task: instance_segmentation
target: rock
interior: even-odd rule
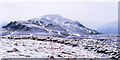
[[[50,56],[51,59],[54,59],[54,56]]]
[[[96,48],[91,47],[91,49],[95,49]]]
[[[13,51],[13,52],[20,51],[18,49],[14,48]]]
[[[63,57],[60,55],[58,55],[58,57]]]
[[[36,39],[39,41],[45,41],[47,39]]]
[[[14,48],[12,48],[14,49],[6,52],[15,52],[20,51],[18,49]]]
[[[16,43],[13,44],[16,46],[18,46],[18,44]]]
[[[101,41],[107,40],[105,39],[98,39]]]
[[[100,50],[102,51],[97,50],[97,53],[105,53],[105,51]]]
[[[58,41],[54,39],[54,40],[51,41],[56,42]]]
[[[12,51],[6,51],[9,52],[14,52]]]
[[[19,56],[31,57],[30,56],[30,55],[19,54]]]
[[[50,37],[47,37],[48,40]]]
[[[117,52],[115,52],[111,55],[117,55]]]
[[[30,55],[25,55],[25,57],[30,57]]]
[[[88,49],[88,47],[83,48],[86,49]]]
[[[37,39],[36,38],[32,36],[31,39],[33,40]]]
[[[19,54],[19,56],[25,56],[23,54]]]
[[[64,54],[68,54],[67,53],[63,51],[62,53]]]
[[[24,43],[22,46],[26,46]]]

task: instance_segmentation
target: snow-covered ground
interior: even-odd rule
[[[114,44],[113,46],[110,42],[110,44],[104,44],[103,41],[98,41],[94,39],[90,39],[74,40],[70,39],[56,38],[44,38],[44,39],[41,37],[34,39],[30,38],[32,39],[8,39],[7,37],[5,38],[0,37],[0,58],[110,58],[114,56],[115,57],[117,56],[115,55],[110,54],[108,53],[107,55],[106,51],[111,52],[111,50],[114,54],[115,51],[119,51],[117,49],[117,47],[113,41],[113,45]],[[97,50],[97,51],[96,53],[95,49],[100,49],[98,50],[102,49],[102,50],[106,48],[107,49],[104,53],[104,51],[101,52]],[[77,44],[77,46],[76,46],[72,44]],[[59,42],[62,41],[64,42]]]

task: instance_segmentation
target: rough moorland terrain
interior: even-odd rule
[[[119,42],[118,37],[120,36],[116,35],[106,35],[100,34],[102,35],[86,35],[77,37],[61,38],[45,36],[32,36],[28,35],[27,37],[27,35],[23,36],[24,35],[20,36],[1,36],[0,39],[0,58],[15,58],[13,57],[18,58],[120,58],[119,47]]]

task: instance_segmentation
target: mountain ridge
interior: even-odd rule
[[[9,23],[5,26],[2,27],[2,28],[7,30],[8,32],[11,31],[13,32],[7,35],[22,35],[22,33],[26,35],[32,34],[35,35],[51,36],[60,37],[67,37],[69,36],[80,35],[78,36],[83,35],[91,35],[98,34],[100,33],[96,31],[88,28],[83,25],[79,22],[77,21],[73,21],[67,18],[65,18],[59,15],[45,15],[37,18],[33,18],[25,21],[14,21]],[[4,35],[4,33],[1,34]],[[14,32],[16,33],[13,33]]]
[[[97,28],[97,31],[102,32],[100,33],[111,34],[118,34],[118,21],[114,21],[104,24]]]

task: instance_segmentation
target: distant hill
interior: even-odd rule
[[[115,22],[111,22],[103,25],[97,28],[97,31],[102,33],[109,34],[118,34],[118,21],[113,21]]]

